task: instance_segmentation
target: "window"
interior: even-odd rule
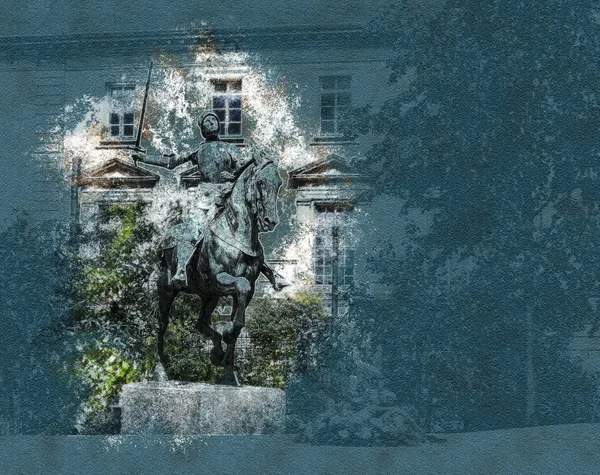
[[[134,139],[135,135],[135,104],[136,100],[135,89],[135,84],[109,84],[110,101],[108,122],[110,138],[114,140],[123,140]]]
[[[351,105],[351,94],[350,90],[351,80],[351,76],[329,76],[320,78],[321,82],[321,136],[337,137],[350,135],[348,119]]]
[[[317,207],[317,225],[314,248],[314,271],[316,288],[324,292],[327,300],[331,302],[330,310],[332,315],[337,315],[348,306],[348,293],[354,283],[354,250],[350,222],[350,209],[348,205],[326,205]]]
[[[242,80],[213,80],[213,97],[212,106],[213,110],[218,116],[220,123],[220,136],[224,137],[233,136],[240,136],[242,132],[241,126],[242,120]]]

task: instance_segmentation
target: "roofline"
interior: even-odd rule
[[[288,174],[290,177],[295,176],[302,174],[307,171],[323,165],[330,162],[335,161],[343,162],[343,157],[335,153],[331,153],[315,160],[289,171]]]
[[[139,177],[154,177],[159,178],[159,175],[148,170],[137,166],[133,163],[119,157],[115,157],[110,159],[104,163],[88,171],[85,175],[83,174],[80,176],[87,178],[103,177],[102,173],[106,172],[111,168],[118,164],[123,166],[126,168],[140,173]]]
[[[10,55],[33,53],[44,53],[52,56],[61,55],[77,56],[88,54],[90,50],[106,49],[111,55],[118,53],[165,51],[173,52],[194,50],[202,46],[211,45],[218,51],[284,50],[302,48],[342,47],[348,49],[357,49],[373,47],[390,47],[390,37],[388,33],[369,29],[359,24],[342,24],[333,26],[300,25],[296,26],[237,28],[201,28],[124,32],[109,32],[80,34],[0,36],[0,55]]]

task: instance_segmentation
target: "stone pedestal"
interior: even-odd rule
[[[246,386],[237,387],[199,383],[172,382],[149,382],[128,384],[123,386],[119,405],[121,409],[121,434],[153,434],[218,435],[233,434],[240,435],[281,433],[284,429],[285,421],[285,392],[279,389]]]

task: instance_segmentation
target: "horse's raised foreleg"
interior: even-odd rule
[[[275,274],[274,270],[265,262],[261,265],[260,271],[267,279],[275,291],[279,291],[286,287],[290,285],[285,281],[278,281]]]
[[[210,359],[213,364],[218,365],[222,364],[225,353],[222,346],[222,339],[221,334],[212,327],[211,322],[211,317],[219,301],[219,297],[213,297],[211,298],[202,298],[201,301],[200,314],[197,323],[197,327],[198,331],[212,340],[213,344],[210,355]]]
[[[169,322],[169,313],[173,302],[179,291],[168,286],[168,272],[165,267],[160,275],[157,288],[158,292],[159,322],[157,340],[157,362],[155,370],[155,379],[162,380],[166,380],[167,378],[164,366],[166,363],[164,351],[164,338]]]

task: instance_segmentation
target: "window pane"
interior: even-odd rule
[[[228,134],[231,135],[239,135],[241,132],[241,124],[239,123],[230,123],[228,129]]]
[[[133,124],[134,122],[134,114],[132,113],[125,113],[124,116],[124,124]]]
[[[119,124],[119,114],[113,113],[111,113],[110,116],[110,124]]]
[[[227,83],[223,81],[216,81],[213,83],[214,89],[217,92],[226,92],[226,89]]]
[[[242,86],[242,81],[240,80],[236,81],[231,81],[230,84],[230,91],[235,92],[241,92]]]
[[[331,107],[322,107],[321,110],[321,116],[323,120],[333,120],[335,116],[335,108]]]
[[[349,76],[340,76],[342,77],[338,77],[337,85],[337,89],[339,90],[344,89],[350,89],[351,77]]]
[[[230,120],[240,122],[241,120],[241,109],[232,109],[234,110],[230,110]]]
[[[321,130],[323,134],[333,134],[334,132],[334,122],[332,121],[322,121],[321,126]]]
[[[335,94],[333,93],[323,93],[321,97],[321,106],[324,107],[331,107],[335,106]]]
[[[350,106],[351,100],[351,96],[349,92],[339,92],[337,96],[337,104],[340,106],[346,106],[346,107]]]
[[[224,108],[226,104],[226,98],[223,96],[215,96],[217,97],[213,97],[213,108]]]
[[[237,96],[233,96],[229,98],[229,106],[230,108],[234,108],[241,109],[241,97]]]
[[[124,125],[123,130],[123,135],[127,137],[132,137],[134,134],[134,126],[132,125]]]
[[[111,136],[119,136],[119,127],[118,125],[114,125],[110,127],[110,130]]]
[[[226,124],[222,123],[221,122],[219,135],[223,136],[226,135],[225,129],[225,125]]]
[[[221,110],[223,109],[219,110],[216,110],[214,111],[216,114],[220,122],[223,123],[225,120],[225,110]]]

